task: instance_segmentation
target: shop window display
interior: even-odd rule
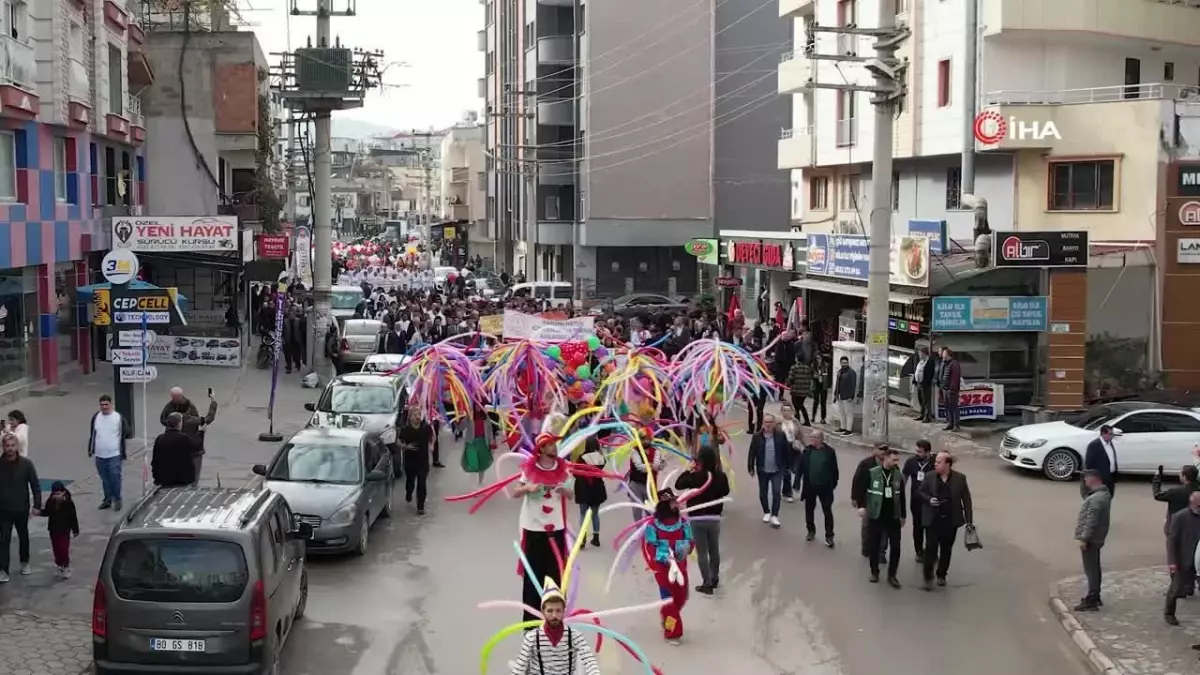
[[[0,387],[19,381],[36,372],[38,360],[37,352],[36,315],[30,318],[27,312],[32,301],[32,308],[36,310],[36,293],[27,293],[25,280],[20,270],[8,270],[0,273]]]
[[[58,364],[63,365],[68,365],[75,362],[76,358],[74,333],[76,325],[75,314],[75,304],[76,284],[73,263],[60,263],[55,266],[55,307],[58,350]]]

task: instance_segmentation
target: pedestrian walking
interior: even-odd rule
[[[840,360],[840,366],[835,378],[833,396],[838,416],[838,425],[834,433],[845,434],[853,433],[854,421],[854,402],[858,391],[857,374],[850,366],[849,359],[843,355]]]
[[[677,645],[683,634],[682,611],[688,600],[688,574],[687,559],[694,547],[694,535],[689,521],[683,517],[675,494],[669,487],[659,491],[652,518],[645,527],[642,543],[643,555],[659,589],[661,599],[671,601],[660,608],[664,640]]]
[[[573,482],[567,469],[567,462],[558,456],[558,446],[551,432],[543,432],[538,435],[535,456],[526,461],[512,494],[522,501],[519,516],[519,526],[521,533],[520,549],[524,557],[517,567],[517,572],[523,579],[522,600],[526,607],[522,621],[530,621],[538,618],[528,610],[539,605],[541,596],[534,580],[550,580],[556,584],[561,583],[560,557],[568,550],[566,543],[567,501],[573,498]],[[546,420],[545,429],[560,426],[564,420]]]
[[[721,520],[723,515],[724,503],[716,503],[709,506],[703,506],[690,513],[690,521],[697,554],[697,565],[702,582],[694,590],[704,595],[711,596],[719,586],[721,557],[720,549]],[[721,468],[717,449],[711,446],[702,446],[689,470],[676,480],[675,489],[680,491],[701,489],[688,500],[690,504],[700,505],[721,500],[730,494],[729,478]],[[695,517],[705,517],[698,521]]]
[[[1168,527],[1167,544],[1168,569],[1171,575],[1171,583],[1167,593],[1164,614],[1165,623],[1172,626],[1180,625],[1175,615],[1178,598],[1190,596],[1194,591],[1197,577],[1196,552],[1200,543],[1200,492],[1192,492],[1189,496],[1188,506],[1171,516]]]
[[[966,475],[952,469],[956,459],[949,453],[943,452],[937,455],[934,462],[934,473],[926,476],[920,490],[922,524],[926,528],[924,552],[922,558],[923,566],[924,590],[932,590],[935,574],[938,587],[945,587],[953,549],[958,529],[964,526],[973,526],[973,503]]]
[[[791,503],[795,502],[794,493],[799,490],[800,484],[797,475],[797,466],[805,444],[804,429],[795,416],[795,410],[790,403],[784,402],[781,406],[781,418],[778,423],[779,428],[784,432],[787,444],[786,460],[782,485],[782,494],[784,501]]]
[[[927,475],[932,474],[934,460],[931,443],[927,440],[921,439],[916,442],[914,454],[905,461],[902,469],[910,494],[909,504],[912,523],[912,533],[916,562],[921,565],[922,561],[927,530],[923,523],[919,490]]]
[[[943,347],[942,352],[943,365],[939,383],[942,393],[942,402],[946,413],[947,423],[944,429],[951,431],[959,429],[959,412],[961,385],[962,379],[960,365],[953,350],[947,347]]]
[[[800,413],[805,426],[811,426],[811,422],[805,406],[806,399],[812,395],[813,385],[813,369],[808,363],[798,357],[788,372],[787,380],[791,405],[796,411]]]
[[[18,442],[19,454],[23,457],[29,457],[29,427],[26,417],[22,411],[14,409],[10,411],[7,417],[7,430],[17,438]]]
[[[218,405],[215,399],[213,391],[210,387],[208,391],[209,405],[206,414],[201,416],[195,404],[186,397],[182,388],[178,387],[172,387],[169,393],[170,398],[160,413],[160,424],[167,429],[167,418],[172,413],[178,413],[182,415],[182,431],[192,439],[195,445],[193,459],[195,471],[195,481],[200,480],[204,453],[204,444],[206,427],[214,421],[218,410]]]
[[[641,445],[645,454],[645,459],[642,451],[634,451],[630,456],[630,464],[627,476],[627,484],[632,500],[639,504],[646,504],[649,495],[647,483],[651,472],[657,481],[666,465],[666,456],[658,451],[643,434]],[[643,517],[643,513],[638,509],[634,509],[633,517],[636,522]],[[650,469],[648,473],[646,464],[648,460]]]
[[[1200,491],[1200,470],[1195,466],[1190,464],[1181,467],[1179,474],[1179,485],[1164,489],[1163,484],[1164,475],[1163,466],[1159,466],[1157,472],[1152,479],[1152,490],[1153,498],[1157,501],[1166,503],[1166,516],[1164,522],[1164,535],[1169,531],[1170,520],[1173,515],[1189,506],[1191,495],[1196,492]]]
[[[99,410],[91,417],[88,447],[88,456],[94,458],[96,469],[101,483],[103,498],[99,506],[101,510],[112,508],[118,511],[122,510],[122,463],[127,458],[126,442],[133,434],[130,423],[118,412],[114,410],[112,398],[107,394],[101,394],[98,402]]]
[[[599,477],[591,477],[579,476],[575,478],[575,501],[579,508],[581,524],[589,510],[592,510],[591,530],[592,534],[591,541],[592,546],[600,547],[600,519],[599,510],[608,498],[604,479]],[[590,466],[601,468],[606,464],[607,459],[596,436],[591,436],[586,439],[583,451],[577,461]]]
[[[749,447],[747,469],[749,476],[758,478],[760,504],[763,511],[762,521],[778,529],[781,525],[779,517],[780,503],[782,495],[782,484],[785,476],[789,449],[786,436],[778,427],[775,415],[767,414],[763,416],[763,426],[760,432],[754,435]]]
[[[17,439],[12,434],[5,434],[0,440],[0,583],[7,583],[9,579],[12,535],[15,528],[18,540],[19,573],[27,577],[30,573],[30,545],[28,524],[30,516],[39,514],[42,506],[42,497],[39,479],[33,462],[27,458],[20,456]]]
[[[51,485],[51,490],[41,513],[48,518],[47,526],[56,568],[56,578],[67,579],[71,578],[70,555],[71,540],[79,535],[80,530],[76,508],[71,495],[62,481],[54,481]]]
[[[1101,554],[1110,527],[1111,495],[1099,472],[1095,470],[1085,470],[1083,484],[1084,498],[1079,511],[1074,537],[1080,549],[1083,567],[1087,582],[1087,592],[1074,611],[1097,611],[1103,604],[1101,598],[1102,571]]]
[[[427,480],[431,465],[430,452],[435,433],[433,427],[423,419],[423,413],[419,407],[414,405],[407,409],[407,423],[397,431],[397,445],[401,448],[403,468],[405,476],[405,501],[411,503],[415,494],[418,515],[424,515],[427,496]]]
[[[936,364],[934,359],[930,357],[929,347],[923,344],[919,349],[919,356],[912,375],[912,386],[916,390],[919,409],[918,421],[929,423],[933,421],[933,387],[936,370]],[[915,523],[918,519],[914,513],[913,519]]]
[[[1115,496],[1115,484],[1118,473],[1119,461],[1114,442],[1115,433],[1112,426],[1106,424],[1100,427],[1099,436],[1086,446],[1083,467],[1084,471],[1091,470],[1096,471],[1104,485],[1108,488],[1110,497]]]
[[[812,408],[811,421],[815,424],[819,418],[821,425],[827,425],[827,414],[829,383],[829,364],[825,355],[818,353],[813,357],[812,374]]]
[[[511,663],[510,675],[600,675],[601,671],[596,657],[583,632],[572,628],[565,623],[566,602],[556,583],[552,582],[546,585],[539,604],[542,617],[541,625],[525,632],[517,659]]]
[[[871,470],[881,462],[888,449],[887,444],[878,444],[874,446],[871,454],[859,462],[852,477],[851,488],[851,504],[856,511],[866,507],[866,495]],[[869,535],[866,520],[860,520],[860,550],[862,557],[869,558]]]
[[[151,468],[152,481],[160,487],[182,487],[194,484],[197,480],[194,459],[197,449],[193,440],[183,432],[183,414],[173,411],[166,418],[166,431],[156,437],[152,447]]]
[[[897,589],[901,588],[897,575],[900,557],[901,530],[907,517],[904,495],[904,477],[900,467],[898,450],[889,448],[885,452],[881,462],[870,469],[864,507],[857,512],[867,522],[868,540],[868,560],[870,568],[870,582],[877,583],[880,577],[880,566],[886,545],[888,560],[887,581],[890,586]]]
[[[801,498],[805,505],[806,541],[813,541],[816,536],[815,511],[819,503],[823,515],[825,543],[828,548],[833,548],[835,544],[833,504],[834,494],[840,478],[838,460],[835,450],[826,443],[824,431],[813,431],[799,461],[796,480],[801,486]]]

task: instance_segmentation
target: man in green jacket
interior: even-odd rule
[[[872,583],[877,583],[880,576],[879,569],[886,539],[888,558],[888,572],[887,579],[890,586],[897,589],[901,587],[897,575],[900,557],[901,531],[907,515],[904,494],[904,478],[899,466],[899,450],[889,448],[878,465],[870,470],[867,484],[865,508],[859,508],[859,516],[867,519],[868,553]]]

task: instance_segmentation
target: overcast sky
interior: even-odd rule
[[[371,94],[363,109],[335,113],[335,117],[349,117],[396,129],[443,127],[458,121],[466,111],[479,109],[483,103],[477,96],[477,79],[484,74],[484,55],[477,50],[476,34],[483,26],[484,7],[478,0],[357,0],[357,17],[332,19],[332,34],[341,38],[344,46],[383,50],[388,66],[384,74],[385,87]],[[266,53],[287,50],[289,0],[238,0],[245,21],[253,25],[244,29],[254,30]],[[302,47],[315,32],[315,17],[290,17],[292,48]],[[317,0],[298,0],[300,10],[315,10]],[[335,11],[345,10],[347,0],[332,0]]]

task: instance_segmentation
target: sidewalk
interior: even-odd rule
[[[44,520],[31,521],[32,575],[25,577],[16,574],[16,541],[12,548],[14,575],[0,590],[0,673],[29,673],[33,675],[75,675],[91,667],[89,625],[94,582],[110,531],[121,517],[110,510],[97,510],[101,495],[93,461],[86,454],[88,422],[102,393],[111,392],[111,369],[105,369],[71,388],[65,396],[29,396],[3,409],[21,409],[29,419],[31,430],[30,457],[36,464],[44,491],[53,479],[68,482],[79,512],[81,535],[72,543],[73,578],[65,581],[54,580],[54,567]],[[180,386],[203,411],[209,385],[220,404],[217,419],[208,431],[201,483],[211,485],[239,486],[252,479],[251,466],[268,461],[279,444],[257,442],[257,435],[266,430],[270,371],[217,367],[159,366],[159,379],[146,387],[150,441],[162,430],[157,419],[171,387]],[[318,391],[301,389],[298,376],[281,376],[276,403],[276,432],[286,435],[299,429],[308,418],[302,404],[316,398]],[[124,507],[130,508],[142,494],[144,458],[141,386],[135,391],[137,426],[123,474]]]
[[[1200,652],[1192,649],[1192,645],[1200,642],[1200,598],[1180,600],[1177,611],[1180,627],[1169,627],[1163,621],[1163,604],[1169,578],[1165,566],[1104,574],[1103,584],[1104,607],[1096,612],[1074,612],[1070,610],[1085,593],[1083,577],[1066,579],[1056,585],[1051,605],[1064,627],[1071,635],[1076,644],[1087,656],[1095,671],[1103,675],[1157,675],[1200,672]]]

